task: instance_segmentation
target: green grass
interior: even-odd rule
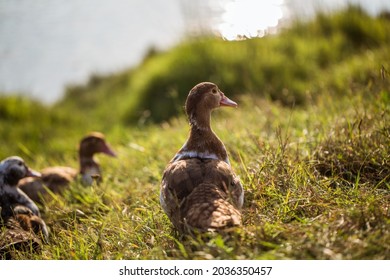
[[[229,238],[221,236],[212,236],[208,239],[179,236],[173,229],[159,205],[159,185],[164,166],[186,139],[188,128],[184,117],[176,118],[169,122],[140,129],[134,127],[112,132],[108,137],[119,154],[118,160],[99,156],[106,180],[100,185],[86,188],[75,182],[64,197],[57,197],[42,208],[44,217],[51,230],[50,242],[40,255],[21,255],[21,258],[56,259],[342,259],[390,259],[389,194],[390,143],[389,130],[389,105],[384,104],[381,95],[363,99],[359,96],[346,96],[336,102],[326,97],[305,108],[287,108],[258,97],[246,96],[240,100],[239,109],[221,109],[213,115],[213,126],[228,148],[233,167],[240,176],[245,187],[246,197],[243,211],[244,225]],[[78,166],[75,157],[68,156],[54,163]],[[36,162],[28,161],[36,168],[44,167],[47,161],[39,157]]]
[[[76,181],[62,197],[56,195],[40,209],[50,229],[49,244],[45,245],[41,254],[19,253],[19,259],[40,259],[390,259],[390,78],[389,73],[390,43],[380,31],[389,27],[382,19],[360,17],[377,31],[369,35],[379,39],[366,38],[362,43],[344,34],[351,28],[353,34],[365,31],[346,26],[342,15],[319,15],[316,21],[294,26],[286,38],[278,35],[249,41],[229,43],[210,38],[195,42],[184,43],[170,52],[150,56],[136,69],[109,77],[94,77],[88,85],[73,87],[74,95],[68,95],[63,102],[48,108],[27,100],[1,98],[0,129],[0,158],[15,154],[24,157],[30,166],[38,169],[51,165],[77,166],[76,147],[79,140],[88,130],[102,130],[118,155],[117,159],[99,156],[105,181],[98,186],[84,187]],[[241,179],[245,190],[243,225],[229,235],[181,236],[175,231],[159,205],[159,187],[164,167],[186,140],[189,128],[183,110],[183,97],[201,76],[187,79],[193,73],[183,68],[175,57],[182,57],[195,44],[193,57],[187,57],[187,63],[198,66],[207,63],[216,68],[209,80],[216,81],[225,94],[240,103],[238,109],[224,108],[213,112],[212,127],[226,145],[232,166]],[[162,109],[167,108],[160,98],[147,93],[162,84],[166,82],[174,109],[153,123],[148,115],[137,117],[135,122],[129,122],[122,113],[131,108],[146,110],[141,101],[144,97],[152,108],[160,104]],[[206,50],[203,43],[209,40],[211,47],[233,53],[226,64],[216,65],[197,54]],[[253,61],[251,44],[260,50],[261,63]],[[238,82],[234,66],[244,71]],[[175,78],[169,65],[183,74]],[[319,38],[307,38],[305,30]],[[23,110],[11,109],[21,102]],[[353,26],[362,26],[356,18]],[[293,53],[295,59],[286,60]],[[304,41],[313,48],[305,47]]]

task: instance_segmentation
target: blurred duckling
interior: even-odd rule
[[[15,251],[24,251],[36,253],[41,251],[43,243],[47,243],[49,233],[46,225],[43,219],[33,213],[29,208],[22,205],[18,205],[13,208],[13,215],[6,217],[1,220],[2,228],[0,235],[0,259],[14,259]]]
[[[22,158],[16,156],[12,156],[7,158],[0,162],[0,207],[2,208],[1,213],[2,218],[14,215],[13,214],[13,205],[22,205],[30,209],[35,216],[40,216],[39,210],[36,204],[21,190],[17,187],[18,183],[22,178],[29,177],[39,177],[42,175],[40,173],[31,169],[27,166]]]
[[[37,177],[41,175],[27,166],[21,157],[12,156],[7,158],[0,162],[0,207],[1,211],[0,222],[0,259],[12,259],[15,250],[30,250],[35,252],[41,250],[42,241],[48,241],[48,231],[45,223],[40,217],[39,209],[33,201],[17,187],[19,180],[27,176]]]
[[[80,170],[71,167],[59,166],[45,168],[41,172],[41,178],[25,178],[19,182],[19,188],[29,196],[33,200],[37,202],[42,202],[42,198],[47,197],[48,192],[45,186],[53,193],[60,193],[68,187],[70,183],[76,179],[79,175],[83,185],[91,185],[95,180],[98,184],[102,179],[102,175],[99,164],[94,158],[94,154],[101,153],[114,157],[116,157],[115,153],[106,141],[104,135],[99,132],[93,132],[81,139],[78,151],[79,153],[79,160]]]

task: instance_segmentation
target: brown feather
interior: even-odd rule
[[[241,207],[240,202],[240,197],[242,194],[242,187],[238,178],[231,170],[230,166],[224,161],[217,160],[193,158],[194,159],[181,160],[171,163],[164,172],[161,190],[161,194],[163,198],[168,204],[167,209],[168,215],[175,227],[184,232],[185,227],[196,228],[200,230],[221,229],[227,226],[238,226],[241,222],[241,215],[237,209]]]
[[[49,167],[42,170],[41,174],[41,178],[34,178],[30,177],[24,178],[19,182],[18,187],[25,193],[34,201],[41,202],[42,198],[46,196],[48,192],[46,188],[48,188],[54,193],[62,193],[77,176],[79,172],[75,169],[70,167],[56,166],[58,167]]]
[[[14,207],[15,212],[13,216],[8,217],[2,222],[0,237],[0,259],[13,259],[16,251],[24,251],[36,253],[40,252],[42,247],[43,241],[47,241],[48,234],[45,222],[39,217],[33,214],[27,207],[21,206]]]

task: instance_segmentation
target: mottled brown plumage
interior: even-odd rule
[[[243,203],[243,189],[239,179],[232,170],[225,147],[220,139],[215,135],[210,126],[211,111],[220,106],[237,106],[237,104],[226,97],[214,83],[200,83],[190,91],[186,103],[186,110],[191,128],[188,140],[177,153],[165,169],[162,180],[160,194],[160,201],[163,209],[173,224],[180,232],[209,231],[220,230],[241,225],[241,216],[240,209]]]
[[[48,235],[48,231],[45,222],[39,217],[33,214],[30,209],[20,205],[13,208],[14,214],[1,220],[0,247],[0,259],[13,259],[14,257],[15,251],[25,251],[37,253],[41,250],[43,242],[47,241]]]
[[[79,148],[79,154],[80,170],[70,167],[60,166],[44,168],[41,172],[41,178],[25,178],[19,182],[19,188],[29,196],[33,200],[37,202],[42,202],[42,198],[47,196],[47,188],[54,193],[61,193],[68,187],[71,182],[75,180],[77,176],[81,176],[81,182],[85,185],[91,185],[95,179],[98,184],[101,180],[101,172],[99,164],[93,158],[94,154],[99,153],[103,153],[112,156],[116,156],[115,154],[106,142],[103,134],[98,132],[92,132],[81,140]]]

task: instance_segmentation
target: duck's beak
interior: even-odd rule
[[[222,97],[220,102],[220,106],[237,107],[238,105],[237,103],[227,97],[222,93]]]
[[[32,169],[28,168],[27,171],[26,177],[41,177],[41,173]]]
[[[106,143],[105,143],[102,148],[101,152],[108,155],[113,157],[117,157],[116,153],[114,152],[110,146]]]

